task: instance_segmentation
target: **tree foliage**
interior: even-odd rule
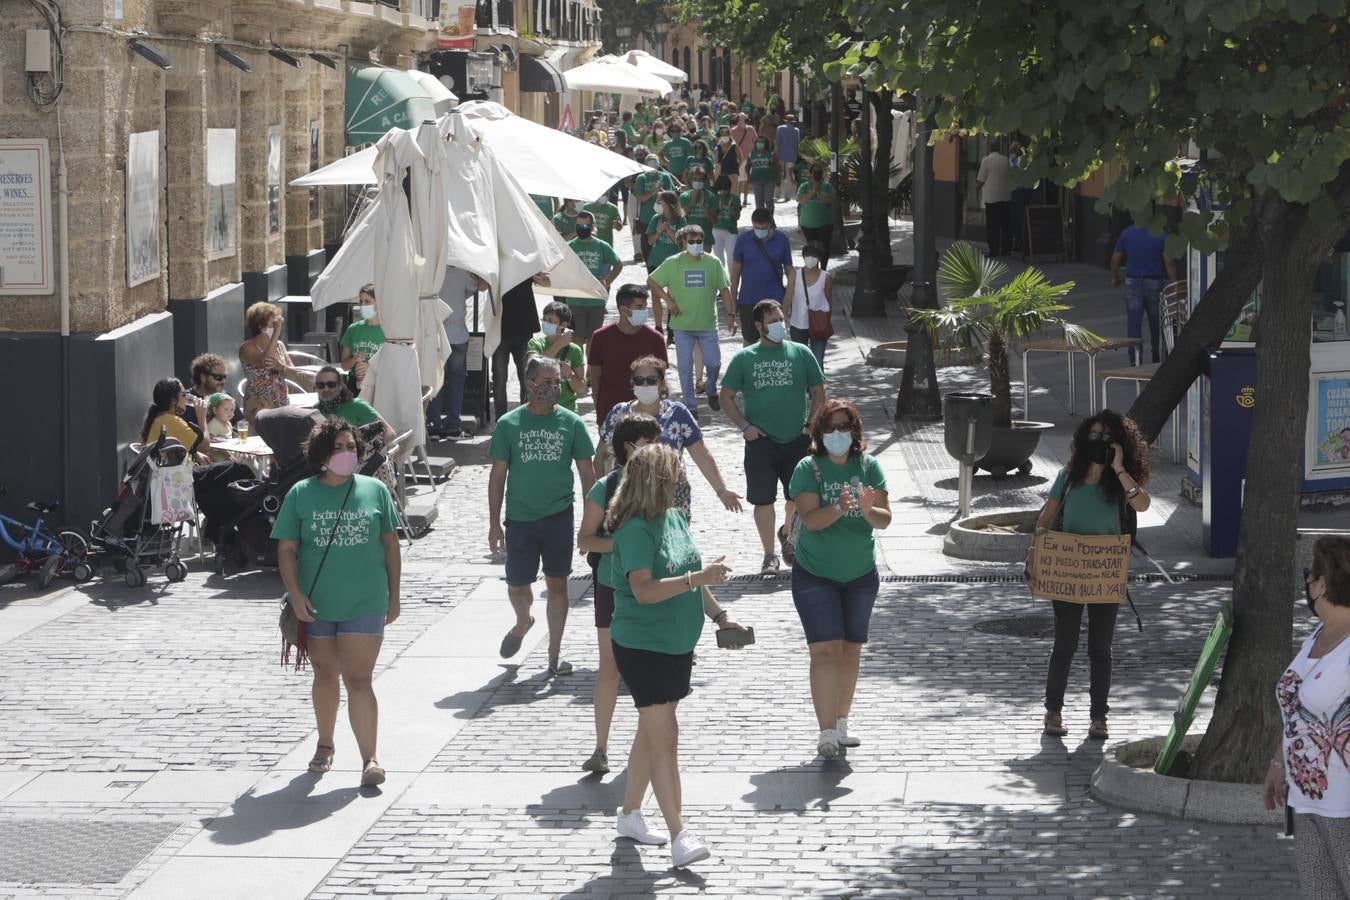
[[[635,38],[643,38],[649,46],[657,43],[656,25],[668,20],[666,9],[668,5],[664,0],[605,0],[601,22],[601,34],[603,51],[608,54],[621,53],[642,42]],[[617,33],[620,27],[627,27],[631,32],[629,36],[621,39]]]
[[[791,68],[819,82],[825,62],[837,58],[840,41],[849,31],[838,0],[674,0],[670,5],[678,22],[693,25],[712,45],[729,48],[746,58],[754,59],[763,74]]]

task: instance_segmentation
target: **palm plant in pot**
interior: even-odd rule
[[[981,354],[988,370],[993,401],[994,440],[989,453],[975,464],[1000,477],[1015,468],[1024,475],[1030,471],[1030,459],[1037,446],[1041,432],[1053,426],[1049,423],[1012,420],[1010,354],[1015,343],[1042,336],[1048,327],[1056,326],[1063,330],[1063,339],[1072,346],[1087,347],[1102,340],[1094,333],[1063,318],[1062,314],[1072,308],[1061,302],[1074,286],[1074,282],[1052,283],[1040,269],[1030,266],[1008,280],[1005,264],[986,257],[967,242],[957,242],[940,258],[937,280],[946,298],[946,306],[933,310],[909,308],[910,317],[935,337],[939,349],[949,355],[959,351],[973,361]]]

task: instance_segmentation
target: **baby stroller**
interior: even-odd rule
[[[79,582],[94,576],[94,563],[103,555],[113,556],[124,571],[125,584],[133,588],[144,586],[147,579],[147,568],[161,566],[169,582],[181,582],[187,577],[187,566],[178,558],[183,522],[154,524],[151,514],[151,479],[157,467],[185,465],[188,450],[162,432],[156,441],[143,447],[129,466],[122,480],[118,495],[111,507],[92,523],[90,532],[92,553],[89,561],[77,566],[73,576]]]

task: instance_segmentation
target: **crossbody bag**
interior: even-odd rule
[[[296,616],[287,591],[282,597],[279,624],[283,646],[281,661],[283,668],[289,663],[291,650],[295,648],[295,671],[301,671],[307,662],[307,648],[304,623]],[[347,492],[339,509],[338,516],[330,533],[319,565],[312,580],[307,596],[311,597],[321,574],[328,554],[334,541],[342,516],[355,485],[355,476],[353,476]]]

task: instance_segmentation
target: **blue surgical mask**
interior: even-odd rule
[[[554,336],[557,334],[559,326],[555,323],[547,321],[543,321],[541,325],[542,331],[545,336]]]
[[[636,326],[642,326],[648,321],[649,315],[649,310],[645,308],[640,309],[630,309],[629,314],[629,320],[631,325]]]
[[[767,325],[765,329],[765,335],[771,341],[777,343],[782,343],[786,336],[786,326],[781,320]]]
[[[836,456],[845,456],[852,447],[852,434],[848,432],[831,432],[823,435],[822,440],[824,447],[829,454]]]
[[[696,258],[700,257],[704,251],[704,245],[701,243],[687,243],[687,249],[690,256]]]
[[[762,240],[767,238],[770,233],[770,229],[766,228],[754,228],[753,232],[756,238]]]

